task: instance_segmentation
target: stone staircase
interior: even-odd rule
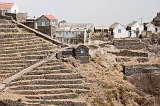
[[[3,90],[5,89],[5,92],[7,92],[9,87],[9,92],[21,97],[22,96],[26,99],[22,99],[25,105],[34,106],[45,106],[49,105],[68,106],[86,106],[85,95],[88,92],[89,88],[85,86],[85,83],[82,76],[78,72],[74,70],[68,70],[62,62],[57,60],[50,60],[52,54],[56,53],[59,49],[58,43],[57,45],[53,44],[49,39],[49,41],[43,38],[38,36],[34,33],[29,32],[23,28],[19,28],[16,24],[14,24],[9,20],[0,19],[0,76],[0,80]],[[43,63],[41,66],[37,65],[33,69],[31,67],[38,63]],[[30,71],[26,71],[29,67],[34,70]],[[7,89],[4,88],[7,87]]]
[[[146,50],[145,50],[147,46],[147,44],[146,44],[142,41],[139,39],[115,39],[114,41],[113,39],[113,44],[116,49],[119,49],[119,51],[108,51],[108,53],[112,53],[112,54],[117,56],[116,60],[115,58],[116,62],[131,63],[131,62],[144,63],[149,61],[149,57],[148,59],[149,55],[147,51],[146,53]]]
[[[86,106],[86,103],[84,97],[83,93],[84,94],[88,92],[89,88],[85,86],[83,78],[77,71],[73,70],[67,70],[61,61],[58,61],[52,60],[38,67],[30,72],[26,73],[24,76],[19,78],[15,80],[10,84],[10,88],[15,94],[22,95],[26,98],[26,101],[25,101],[27,105],[31,105],[44,106],[49,105],[68,106]]]
[[[57,45],[55,45],[48,41],[38,36],[37,36],[33,33],[31,33],[27,31],[25,31],[25,29],[20,28],[15,24],[11,23],[11,21],[9,20],[0,19],[0,68],[0,75],[1,81],[8,77],[9,77],[28,67],[41,60],[45,58],[49,55],[56,52],[58,50]],[[16,28],[16,33],[15,31]]]
[[[0,19],[0,33],[4,33],[2,34],[9,33],[19,33],[19,32],[23,33],[27,33],[27,30],[23,29],[25,28],[20,28],[15,24],[12,23],[11,20]]]

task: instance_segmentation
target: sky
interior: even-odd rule
[[[160,0],[0,0],[2,2],[15,2],[18,7],[20,11],[20,12],[24,12],[28,13],[28,15],[33,17],[34,16],[38,17],[42,15],[43,14],[51,14],[55,16],[59,21],[64,20],[65,20],[70,23],[92,23],[98,26],[101,25],[109,26],[115,22],[118,22],[125,25],[134,20],[140,22],[150,22],[156,16],[157,12],[160,12]]]

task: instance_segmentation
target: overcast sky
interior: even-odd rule
[[[29,16],[39,16],[43,14],[51,14],[53,15],[61,21],[61,20],[65,20],[68,22],[90,22],[95,24],[96,25],[105,25],[110,26],[112,23],[117,22],[124,24],[128,24],[130,22],[134,20],[141,22],[141,18],[143,18],[143,22],[147,22],[150,21],[156,16],[157,12],[160,12],[160,0],[0,0],[0,1],[7,2],[15,2],[19,8],[20,12],[27,12]]]

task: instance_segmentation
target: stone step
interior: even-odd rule
[[[33,33],[22,33],[24,34],[20,33],[13,33],[11,34],[0,34],[0,38],[2,39],[3,37],[4,39],[9,38],[9,39],[12,38],[17,38],[15,39],[26,37],[31,37],[31,39],[33,35],[35,38],[35,34]]]
[[[27,99],[39,99],[37,100],[41,99],[51,100],[55,99],[53,100],[58,99],[74,99],[78,97],[78,94],[74,93],[67,93],[69,94],[66,93],[64,94],[51,94],[47,96],[48,95],[43,94],[39,95],[25,96]]]
[[[64,63],[62,62],[48,62],[42,65],[46,67],[51,66],[60,65],[64,65]]]
[[[24,67],[29,65],[30,64],[26,64],[22,63],[23,64],[0,64],[0,67]]]
[[[0,70],[14,70],[12,69],[16,70],[20,70],[24,68],[22,67],[1,67]]]
[[[21,60],[23,59],[19,60],[11,60],[13,61],[9,60],[7,60],[3,61],[5,60],[0,61],[0,64],[20,64],[21,63],[32,64],[38,61],[39,61],[39,59],[25,60]]]
[[[19,41],[19,42],[18,41],[3,41],[0,43],[2,45],[2,47],[6,47],[7,48],[7,47],[10,48],[18,45],[18,47],[17,47],[18,48],[18,47],[26,46],[27,47],[27,46],[32,46],[35,45],[35,46],[42,46],[42,45],[45,46],[46,45],[47,46],[47,43],[43,41],[40,41],[40,40],[39,41]],[[22,44],[25,44],[25,45],[22,45]],[[21,45],[20,45],[21,44]]]
[[[36,95],[47,94],[45,95],[50,94],[60,94],[69,93],[73,93],[74,91],[70,89],[46,89],[42,90],[24,90],[12,92],[19,95]]]
[[[35,42],[28,42],[22,43],[24,42],[20,43],[16,43],[4,42],[1,44],[1,47],[5,48],[9,47],[8,48],[16,47],[17,48],[22,47],[22,44],[24,48],[26,46],[27,47],[29,45],[35,45],[36,47],[36,45],[41,47],[42,45],[46,44],[46,42],[38,41]]]
[[[4,32],[5,33],[14,33],[19,32],[19,29],[17,28],[0,28],[0,33]]]
[[[57,100],[59,99],[53,100],[46,100],[40,99],[42,100],[33,99],[32,100],[28,100],[27,102],[32,103],[40,103],[42,105],[52,105],[65,106],[87,106],[86,102],[83,100],[79,100],[79,101],[76,99],[63,99]]]
[[[27,80],[40,79],[54,80],[68,79],[82,79],[83,77],[81,75],[77,74],[72,74],[68,73],[70,74],[63,73],[57,74],[51,74],[53,73],[49,74],[37,75],[30,75],[24,76],[16,80]]]
[[[41,70],[35,70],[28,73],[25,75],[38,75],[51,74],[56,74],[60,73],[58,74],[65,73],[74,73],[76,72],[72,70],[62,69],[60,70],[47,70],[49,71]]]
[[[12,50],[6,50],[0,51],[1,54],[5,54],[4,53],[6,54],[13,53],[19,53],[23,52],[36,51],[40,51],[53,50],[54,52],[55,48],[48,48],[40,47],[38,48],[30,48],[26,49]]]
[[[17,57],[17,54],[0,54],[0,57]]]
[[[11,76],[15,74],[16,73],[8,73],[4,74],[0,74],[1,79],[2,78],[6,78]]]
[[[20,71],[15,69],[14,69],[12,70],[0,70],[0,74],[6,74],[17,73]]]
[[[40,103],[30,103],[30,102],[29,103],[25,103],[26,106],[45,106]],[[55,106],[55,105],[52,105]],[[46,106],[46,105],[45,105]]]
[[[48,89],[52,89],[56,88],[56,89],[60,88],[64,88],[77,89],[85,89],[89,90],[89,87],[84,86],[86,85],[80,84],[61,84],[59,85],[28,85],[14,86],[15,85],[10,86],[10,89],[13,90],[35,90],[40,89],[38,90]]]
[[[55,66],[45,67],[39,67],[35,69],[40,70],[47,70],[45,71],[52,70],[56,70],[65,69],[65,67],[60,65]]]
[[[120,46],[116,46],[116,48],[121,49],[136,50],[139,50],[147,47],[143,44],[138,44],[140,45],[136,44],[138,45],[126,45]]]
[[[65,85],[70,84],[79,84],[83,83],[83,80],[79,79],[74,79],[70,80],[66,79],[68,80],[45,80],[47,79],[35,80],[34,79],[30,81],[18,81],[10,83],[11,87],[13,84],[14,86],[29,85],[56,85],[67,84]]]
[[[15,24],[0,24],[0,28],[14,28],[18,25]]]
[[[160,72],[160,64],[140,64],[142,65],[138,64],[140,65],[133,65],[127,66],[123,66],[123,73],[128,76],[130,76],[134,74],[145,73],[155,73]]]
[[[0,24],[8,24],[12,23],[11,20],[0,19]]]
[[[45,51],[37,51],[25,52],[21,53],[22,56],[29,55],[38,55],[51,54],[55,52],[56,51],[51,50],[47,50]]]
[[[23,42],[28,42],[26,41],[30,42],[31,39],[31,41],[34,40],[32,41],[37,40],[44,40],[32,33],[30,33],[30,36],[25,36],[27,37],[23,36],[13,37],[7,37],[9,38],[5,37],[5,34],[3,35],[0,34],[0,37],[4,39],[0,39],[0,42],[8,42],[6,41],[11,42],[18,42],[16,41]],[[18,33],[18,35],[19,35],[19,34]],[[25,34],[24,33],[24,35],[25,35]],[[27,35],[28,35],[28,34],[27,33]]]
[[[12,61],[10,60],[17,60],[30,59],[42,59],[46,57],[46,55],[40,55],[38,56],[34,55],[36,56],[32,55],[34,56],[30,56],[16,57],[12,58],[14,57],[0,57],[0,60],[6,61],[5,60],[7,61],[8,60]]]

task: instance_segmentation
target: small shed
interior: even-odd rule
[[[90,56],[89,53],[89,48],[88,47],[84,45],[81,45],[73,49],[73,57],[74,55],[75,59],[80,60],[81,63],[88,63],[89,61]]]
[[[61,51],[60,51],[56,54],[56,58],[58,59],[65,58],[73,57],[78,60],[81,62],[79,63],[89,63],[90,57],[89,52],[89,48],[87,46],[83,45],[79,45],[78,47],[73,47],[67,48]]]

